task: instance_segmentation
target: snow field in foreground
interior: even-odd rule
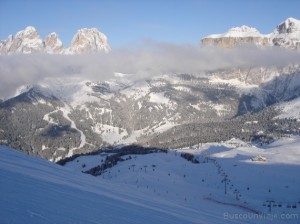
[[[81,156],[62,167],[44,160],[27,156],[4,146],[0,147],[0,174],[1,182],[0,223],[233,223],[298,223],[300,210],[300,175],[300,137],[278,140],[267,146],[259,148],[234,139],[223,143],[204,144],[199,148],[174,150],[168,153],[156,153],[144,155],[129,155],[123,156],[126,160],[107,170],[103,175],[94,177],[80,172],[101,164],[109,154],[92,156]],[[199,163],[191,163],[180,156],[181,152],[194,154]],[[251,161],[258,155],[267,158],[265,162]],[[267,201],[273,201],[270,213]],[[225,176],[227,182],[225,195]]]

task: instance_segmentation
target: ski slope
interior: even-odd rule
[[[126,160],[107,170],[103,175],[95,177],[81,172],[101,164],[110,153],[104,153],[99,155],[81,156],[68,163],[63,167],[38,158],[33,158],[3,146],[0,147],[0,176],[1,182],[0,223],[135,223],[299,223],[300,203],[300,175],[300,137],[294,137],[275,141],[269,145],[260,147],[248,144],[236,139],[221,143],[204,144],[198,150],[197,147],[174,150],[164,153],[155,153],[143,155],[124,155]],[[182,152],[194,154],[200,163],[191,163],[180,156]],[[225,185],[222,181],[225,176],[231,181],[226,185],[227,194],[224,193]],[[264,157],[266,161],[251,161],[258,156]],[[267,200],[273,200],[271,210],[268,206]]]
[[[221,217],[223,224],[228,220],[232,221],[251,223],[285,223],[288,219],[289,223],[299,223],[300,201],[300,192],[299,188],[300,182],[300,137],[280,139],[267,146],[255,146],[236,139],[221,143],[211,143],[201,145],[200,150],[196,147],[173,150],[166,153],[156,153],[144,155],[129,155],[123,156],[124,161],[109,169],[103,174],[96,178],[118,185],[123,189],[129,186],[136,191],[135,194],[149,195],[153,198],[159,198],[184,207],[202,212],[210,216],[209,223],[218,223]],[[105,153],[100,155],[82,156],[73,161],[66,164],[67,167],[75,171],[86,171],[102,163],[109,154]],[[189,153],[194,155],[201,163],[192,163],[182,158],[180,153]],[[226,176],[229,181],[226,186],[226,194],[223,180]],[[270,213],[268,205],[269,200],[274,201]],[[257,157],[265,158],[267,161],[253,161]],[[235,213],[243,217],[234,218]]]
[[[136,193],[136,189],[111,183],[107,183],[107,181],[84,174],[82,174],[38,158],[33,158],[8,148],[1,146],[0,151],[0,177],[1,181],[0,190],[1,194],[0,209],[0,223],[5,224],[12,223],[16,224],[21,223],[75,223],[182,223],[207,223],[211,218],[211,213],[206,214],[206,212],[192,209],[179,204],[175,204],[158,197],[154,198],[150,195]],[[219,218],[219,223],[222,223],[222,218]]]

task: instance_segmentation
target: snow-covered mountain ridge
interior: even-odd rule
[[[0,41],[0,55],[23,54],[27,54],[34,53],[43,52],[51,54],[77,54],[99,52],[108,52],[111,50],[108,41],[107,37],[96,28],[87,29],[89,28],[79,29],[73,38],[71,44],[68,48],[64,48],[63,44],[55,32],[49,34],[43,41],[34,27],[28,26],[23,30],[19,31],[15,36],[11,35],[5,40]]]
[[[279,24],[272,33],[268,34],[262,34],[255,28],[249,27],[244,25],[240,27],[230,28],[226,33],[222,34],[216,34],[210,35],[202,39],[201,42],[204,45],[212,45],[221,47],[226,48],[232,48],[242,44],[251,44],[267,46],[278,46],[293,49],[300,49],[300,20],[289,18]]]
[[[192,143],[227,140],[232,136],[249,140],[256,138],[262,134],[275,137],[291,133],[296,133],[300,125],[299,121],[279,121],[271,120],[279,113],[268,108],[273,105],[292,100],[300,96],[300,68],[296,66],[279,69],[255,68],[216,72],[209,77],[186,75],[165,75],[155,77],[149,80],[132,81],[121,80],[119,76],[106,81],[93,82],[88,80],[82,81],[75,78],[62,79],[58,78],[48,79],[32,87],[24,88],[14,97],[0,103],[0,138],[1,142],[23,151],[55,161],[77,154],[89,152],[105,147],[132,143],[167,148],[171,146],[176,147],[184,147]],[[244,120],[251,122],[256,121],[255,125],[248,125]],[[253,113],[252,118],[248,115]]]
[[[104,80],[88,80],[83,72],[81,77],[49,77],[39,80],[32,86],[24,86],[20,88],[15,96],[0,102],[0,142],[17,149],[55,161],[77,154],[89,152],[109,146],[132,144],[150,145],[164,148],[173,147],[179,148],[198,142],[224,141],[234,137],[249,141],[263,135],[271,138],[296,133],[300,125],[299,120],[274,120],[281,117],[279,113],[286,111],[297,111],[298,106],[292,100],[300,97],[300,64],[291,64],[286,66],[258,67],[234,67],[227,69],[204,72],[200,74],[175,74],[171,73],[157,74],[148,79],[133,80],[130,75],[116,73]],[[73,38],[74,48],[68,49],[72,52],[83,53],[85,49],[105,50],[99,44],[93,37],[103,39],[103,36],[94,29],[83,29]],[[38,49],[43,43],[39,39],[37,32],[33,27],[29,27],[23,32],[19,32],[14,39],[26,39],[27,46],[20,43],[20,52],[30,52],[31,48]],[[297,32],[297,21],[291,19],[278,26],[276,35],[289,34]],[[59,52],[62,48],[56,34],[52,33],[45,42],[52,52]],[[231,29],[230,35],[237,36],[242,32],[256,36],[261,35],[255,28],[244,27]],[[287,106],[279,105],[288,101],[292,102]],[[67,66],[71,71],[77,67]],[[250,127],[244,120],[251,123]],[[275,103],[279,106],[274,108]]]

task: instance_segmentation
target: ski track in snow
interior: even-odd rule
[[[60,108],[44,115],[43,119],[51,124],[53,124],[57,125],[59,123],[57,123],[50,117],[48,116],[59,111],[61,111],[63,114],[64,118],[68,120],[71,124],[70,127],[76,130],[80,133],[80,143],[79,147],[74,148],[70,149],[68,154],[67,157],[69,157],[73,155],[75,150],[79,148],[85,147],[84,146],[86,143],[87,145],[86,138],[86,137],[84,133],[79,129],[77,127],[75,123],[71,118],[70,120],[69,113],[70,115],[72,108],[71,110],[70,106],[65,103],[64,107],[60,107]]]
[[[80,144],[78,148],[82,148],[86,143],[86,137],[83,132],[84,131],[82,131],[76,127],[76,126],[75,122],[71,119],[69,118],[68,114],[72,113],[71,112],[71,109],[66,103],[64,108],[60,108],[60,109],[62,112],[64,117],[71,122],[71,128],[75,129],[76,130],[80,133]],[[78,149],[76,148],[72,148],[74,149],[70,149],[68,154],[67,157],[69,157],[73,155],[74,154],[74,150]]]
[[[48,116],[51,115],[53,113],[55,113],[59,110],[55,110],[51,112],[44,115],[43,120],[44,120],[51,124],[57,125],[59,123],[57,123],[50,117]]]

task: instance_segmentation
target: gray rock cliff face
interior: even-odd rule
[[[248,36],[250,37],[222,37],[212,38],[208,37],[201,40],[202,45],[208,45],[220,47],[225,48],[234,48],[241,45],[246,44],[250,44],[266,46],[271,46],[271,42],[270,38],[266,37],[254,37]]]

